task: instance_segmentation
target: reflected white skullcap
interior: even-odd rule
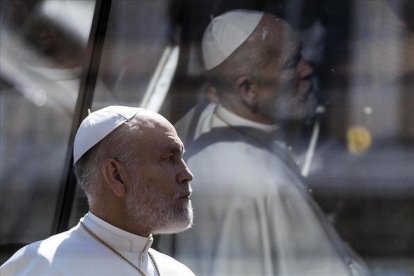
[[[202,41],[202,53],[206,69],[209,70],[219,65],[235,51],[238,47],[244,43],[253,32],[264,14],[263,12],[246,10],[234,10],[221,15],[213,19],[205,30]]]
[[[109,106],[91,113],[83,120],[77,131],[74,142],[73,154],[74,156],[74,163],[80,159],[85,153],[123,123],[134,117],[142,108],[129,107],[125,106]]]

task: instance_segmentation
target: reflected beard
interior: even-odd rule
[[[183,206],[176,206],[174,199],[168,198],[157,190],[155,185],[143,185],[137,181],[135,181],[126,199],[126,210],[129,217],[133,219],[138,223],[142,224],[151,229],[153,234],[169,234],[181,232],[191,227],[193,219],[193,212],[191,202],[190,200]]]
[[[275,115],[278,119],[291,120],[296,120],[303,119],[307,117],[311,116],[315,113],[317,104],[316,105],[316,101],[309,100],[307,101],[299,101],[295,99],[290,98],[286,98],[277,102],[275,110],[276,110]]]
[[[300,96],[298,95],[293,95],[291,90],[286,89],[281,91],[281,93],[277,95],[272,107],[271,101],[265,104],[264,109],[268,114],[277,121],[280,120],[296,120],[303,119],[307,117],[311,116],[316,112],[317,102],[315,97],[313,94],[303,93],[307,95]]]

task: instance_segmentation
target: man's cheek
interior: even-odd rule
[[[297,74],[295,69],[284,69],[286,70],[282,70],[280,75],[279,76],[280,81],[283,82],[293,82],[295,79]]]

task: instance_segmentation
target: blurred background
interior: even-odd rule
[[[87,210],[86,198],[77,186],[73,176],[71,155],[74,132],[87,111],[114,104],[146,107],[159,112],[174,123],[196,104],[206,99],[207,90],[200,50],[200,42],[204,29],[212,18],[230,9],[250,9],[261,10],[281,16],[297,30],[303,42],[303,56],[314,66],[316,91],[319,102],[318,114],[305,120],[284,122],[288,142],[299,166],[304,166],[304,159],[315,124],[319,126],[316,146],[307,174],[309,189],[343,239],[366,261],[374,275],[414,275],[414,85],[414,2],[407,0],[345,0],[341,1],[317,0],[138,0],[101,1],[97,0],[4,0],[0,4],[0,264],[23,245],[64,230],[75,224]]]

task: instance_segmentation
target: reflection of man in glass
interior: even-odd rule
[[[232,11],[212,20],[205,32],[202,47],[208,76],[215,90],[217,102],[195,107],[178,123],[177,128],[184,139],[188,150],[186,158],[195,175],[193,200],[196,217],[194,228],[176,237],[174,245],[176,257],[188,265],[199,275],[342,275],[363,274],[363,269],[355,263],[334,230],[326,221],[321,211],[308,194],[295,163],[291,160],[282,143],[277,141],[278,133],[278,124],[281,120],[303,118],[314,111],[316,103],[311,92],[312,67],[300,56],[301,46],[296,35],[285,21],[272,15],[249,11]]]

